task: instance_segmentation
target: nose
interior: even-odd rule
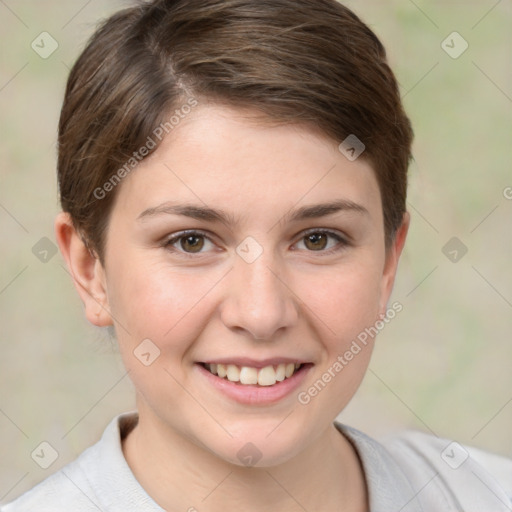
[[[233,269],[229,274],[229,284],[226,295],[221,308],[221,319],[226,326],[233,330],[244,331],[256,339],[272,339],[276,332],[292,326],[298,321],[298,305],[294,295],[285,279],[284,273],[278,269],[272,259],[262,255],[255,262],[248,263],[238,256]]]

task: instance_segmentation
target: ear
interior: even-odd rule
[[[56,217],[55,224],[56,239],[63,257],[72,276],[74,284],[84,305],[87,319],[93,324],[100,327],[113,325],[112,318],[109,310],[107,293],[105,272],[99,259],[85,244],[75,229],[68,213],[62,212]]]
[[[410,223],[410,214],[405,211],[401,226],[399,227],[391,244],[386,253],[386,259],[382,278],[381,293],[380,314],[385,315],[388,301],[392,291],[396,275],[398,264],[407,235]]]

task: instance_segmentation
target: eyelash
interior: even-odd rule
[[[336,246],[326,250],[321,250],[315,251],[311,250],[306,252],[317,253],[324,255],[331,255],[344,249],[351,244],[348,240],[336,232],[324,229],[313,228],[302,233],[297,243],[304,240],[308,235],[317,234],[328,235],[338,242]],[[214,243],[208,234],[199,230],[187,230],[179,233],[165,240],[163,244],[165,248],[188,258],[192,258],[203,253],[188,253],[172,246],[184,238],[191,236],[198,236],[203,237],[212,243]]]

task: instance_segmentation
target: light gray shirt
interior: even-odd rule
[[[335,426],[354,446],[362,463],[368,488],[371,512],[512,512],[512,460],[415,431],[407,431],[381,444],[357,430],[335,422]],[[134,412],[116,417],[107,427],[100,441],[86,450],[75,460],[14,501],[1,507],[0,512],[161,512],[162,508],[156,504],[136,480],[123,455],[121,441],[138,420]]]

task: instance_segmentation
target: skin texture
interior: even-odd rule
[[[298,402],[297,393],[310,387],[349,347],[358,334],[374,324],[386,309],[409,223],[408,213],[388,252],[385,248],[381,197],[373,169],[362,157],[351,163],[333,141],[304,126],[272,126],[220,105],[201,105],[165,138],[163,144],[121,183],[109,223],[104,268],[85,247],[64,212],[56,220],[57,241],[75,280],[88,320],[100,327],[114,324],[123,360],[136,388],[140,422],[123,443],[126,459],[146,491],[165,509],[210,511],[242,509],[250,511],[276,510],[367,510],[367,497],[363,473],[353,448],[331,423],[356,392],[369,363],[373,340],[306,406]],[[291,357],[314,364],[299,389],[272,405],[245,405],[235,402],[210,385],[194,363],[228,357],[247,357],[259,360],[272,357]],[[167,202],[192,204],[225,211],[229,223],[205,221],[167,213],[139,216],[143,212]],[[345,210],[319,218],[291,221],[286,216],[296,208],[346,199],[363,207],[367,212]],[[171,246],[164,245],[171,235],[195,228],[208,235],[199,253],[186,253],[179,240]],[[147,367],[132,353],[143,339],[149,339],[161,350],[158,358]],[[250,235],[264,252],[250,264],[236,253],[237,246]],[[255,467],[244,467],[236,454],[248,441],[257,446],[262,455]],[[348,244],[340,244],[334,237],[322,238],[328,245],[306,243],[304,230],[328,230],[348,239]]]

